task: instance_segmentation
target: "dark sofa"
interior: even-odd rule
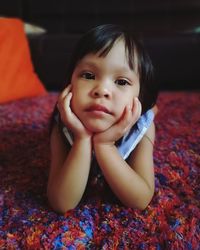
[[[38,35],[29,35],[30,46],[33,60],[36,71],[46,86],[50,90],[58,90],[65,81],[65,77],[69,58],[72,50],[78,38],[88,29],[99,24],[106,23],[118,23],[124,25],[138,33],[143,39],[152,59],[155,69],[155,80],[159,83],[160,89],[169,90],[194,90],[199,89],[200,77],[199,63],[200,51],[200,35],[199,31],[200,21],[200,2],[196,0],[189,1],[185,0],[181,1],[177,0],[161,1],[156,0],[150,1],[140,0],[110,1],[67,1],[65,0],[59,1],[18,0],[14,1],[8,0],[0,2],[0,14],[6,16],[14,16],[19,17],[27,22],[41,26],[47,30],[46,34]]]

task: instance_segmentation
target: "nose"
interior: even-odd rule
[[[101,98],[103,97],[109,99],[111,96],[111,89],[105,84],[99,83],[99,85],[98,83],[96,87],[95,85],[95,87],[92,91],[92,96],[95,98]]]

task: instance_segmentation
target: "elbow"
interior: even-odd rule
[[[141,194],[136,198],[135,196],[135,199],[131,200],[132,201],[129,200],[126,205],[131,208],[140,210],[142,211],[146,209],[150,203],[152,199],[154,194],[154,190],[150,189],[146,192]]]
[[[134,207],[137,209],[142,211],[146,209],[148,206],[150,202],[151,201],[147,202],[144,202],[140,204],[138,204]]]
[[[140,199],[137,204],[136,207],[138,209],[142,211],[146,209],[150,203],[153,197],[154,193],[154,192],[153,190],[149,190],[149,192],[143,196],[145,197],[141,199]]]
[[[48,197],[49,204],[52,209],[56,212],[63,215],[66,213],[70,210],[74,209],[75,207],[76,206],[71,206],[66,204],[58,199],[55,199]]]
[[[54,202],[49,201],[50,206],[55,212],[60,214],[63,215],[69,211],[69,210],[74,209],[66,206],[64,206],[58,202],[54,201]]]
[[[63,215],[70,210],[74,209],[76,206],[75,204],[74,206],[71,204],[67,204],[67,203],[63,198],[59,197],[57,197],[59,196],[54,194],[49,190],[47,190],[47,196],[48,202],[51,208],[56,212],[60,214],[64,214]]]

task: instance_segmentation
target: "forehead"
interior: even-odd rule
[[[137,57],[135,52],[134,54],[134,58],[131,56],[133,53],[129,54],[129,51],[127,47],[126,49],[125,43],[123,39],[118,39],[112,46],[111,48],[107,49],[107,46],[106,46],[96,53],[91,53],[87,54],[78,62],[77,66],[86,65],[91,66],[96,63],[101,62],[101,61],[106,62],[106,65],[109,65],[113,67],[119,67],[123,69],[124,70],[128,69],[129,70],[137,71]],[[132,68],[131,65],[135,65]],[[130,62],[131,59],[131,64]]]

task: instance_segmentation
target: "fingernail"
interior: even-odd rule
[[[132,108],[132,107],[129,103],[128,108],[129,112]]]

